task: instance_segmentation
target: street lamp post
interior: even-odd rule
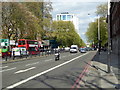
[[[100,23],[99,14],[98,16],[98,47],[99,53],[100,55],[101,46],[100,33]]]
[[[108,70],[108,73],[111,73],[111,69],[110,64],[111,56],[110,58],[111,54],[111,45],[110,32],[110,0],[108,0],[108,62],[107,60],[108,64],[107,66]]]
[[[99,15],[97,15],[98,21],[98,49],[100,55],[101,46],[100,33],[100,22]],[[89,12],[88,15],[90,15]]]

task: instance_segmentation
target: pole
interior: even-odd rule
[[[101,49],[100,45],[101,41],[100,43],[100,23],[99,14],[98,17],[98,45],[99,55],[100,53],[100,47]]]
[[[108,64],[107,66],[108,70],[108,73],[111,73],[110,63],[111,57],[110,58],[111,54],[111,45],[110,32],[110,10],[109,12],[110,8],[110,0],[108,0],[108,62],[107,60]]]
[[[99,14],[98,17],[98,40],[100,40],[100,25]]]

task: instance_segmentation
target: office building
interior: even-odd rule
[[[69,21],[73,22],[76,32],[79,34],[79,22],[78,24],[79,21],[75,14],[70,14],[67,12],[63,12],[65,13],[57,14],[56,16],[56,20],[59,21],[60,20],[65,21]]]

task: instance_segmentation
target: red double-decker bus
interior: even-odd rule
[[[18,42],[18,47],[25,47],[26,49],[29,53],[29,54],[36,55],[34,54],[39,54],[40,51],[39,50],[40,45],[39,44],[37,40],[31,40],[23,39],[19,39]]]

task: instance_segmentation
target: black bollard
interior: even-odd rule
[[[14,57],[15,53],[14,55],[15,51],[13,51],[13,60],[15,59],[15,55]]]
[[[5,53],[5,59],[7,62],[7,53]]]

